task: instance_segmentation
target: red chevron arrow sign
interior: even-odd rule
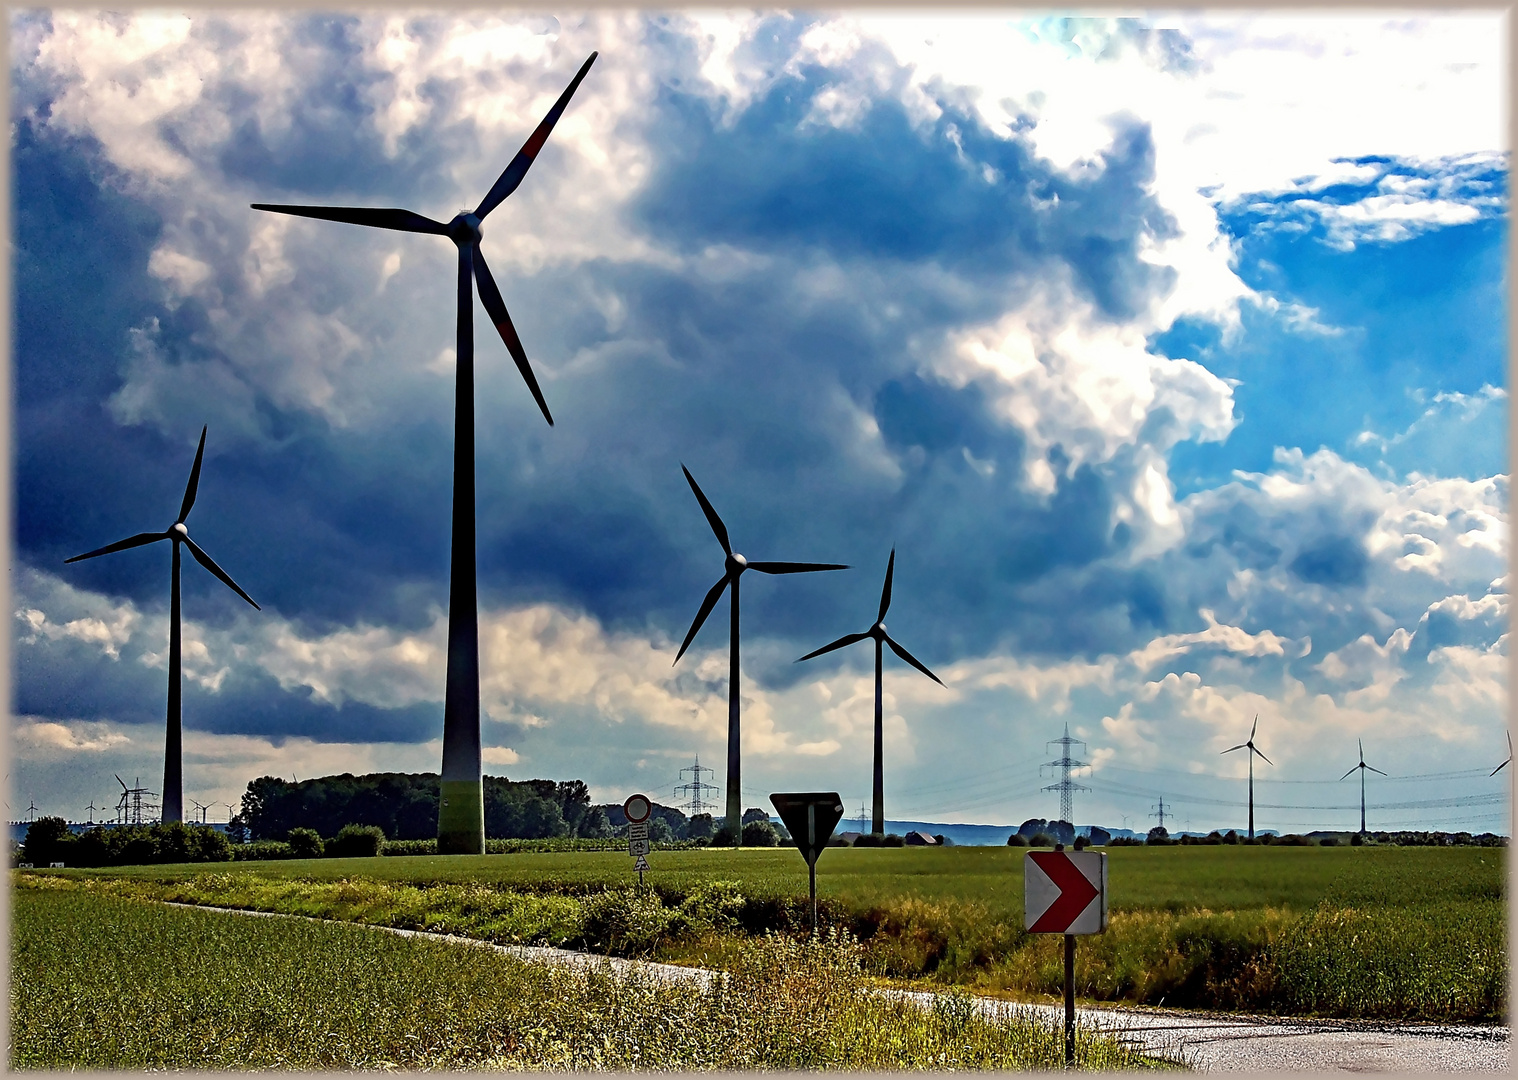
[[[1106,893],[1107,873],[1105,853],[1062,851],[1027,852],[1024,865],[1025,883],[1025,927],[1031,933],[1090,934],[1105,931],[1108,922]]]

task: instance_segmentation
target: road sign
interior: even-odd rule
[[[771,795],[771,801],[806,860],[809,867],[813,866],[845,810],[837,792],[808,792],[803,793],[776,793]]]
[[[625,815],[630,823],[644,823],[648,821],[652,811],[652,804],[646,795],[639,793],[630,796],[625,802],[623,807]]]
[[[645,838],[643,839],[630,839],[628,845],[628,855],[641,858],[649,853],[650,849],[650,841]]]
[[[1030,933],[1090,934],[1104,932],[1108,923],[1106,854],[1086,851],[1038,851],[1025,854],[1025,927]]]
[[[649,865],[645,857],[641,854],[637,857],[634,868],[640,875],[645,871],[649,869]]]
[[[769,797],[808,865],[813,935],[817,932],[817,911],[815,862],[845,811],[841,798],[837,792],[807,792],[803,793],[774,793]]]
[[[631,840],[645,840],[649,839],[649,825],[647,821],[641,821],[639,822],[630,822],[628,829],[628,838]]]

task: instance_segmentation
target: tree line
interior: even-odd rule
[[[294,782],[266,775],[250,782],[227,832],[236,841],[287,840],[291,829],[311,829],[323,837],[334,837],[347,825],[379,827],[387,840],[424,840],[436,836],[440,781],[436,773],[385,773],[356,775],[346,773]],[[488,775],[483,778],[485,836],[497,839],[604,838],[624,833],[627,823],[621,804],[592,804],[584,781],[520,780]],[[722,832],[709,814],[686,815],[678,808],[653,803],[649,837],[654,843],[719,836]],[[774,843],[765,812],[756,808],[744,814],[746,844],[751,830],[767,831],[759,843]]]

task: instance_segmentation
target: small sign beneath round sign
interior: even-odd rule
[[[652,812],[652,803],[644,794],[633,794],[625,802],[623,808],[625,816],[630,823],[640,823],[648,821]]]

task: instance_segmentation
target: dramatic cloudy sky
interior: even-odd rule
[[[263,606],[257,613],[192,562],[185,567],[185,798],[233,804],[254,776],[438,768],[449,544],[455,254],[446,240],[259,214],[250,201],[404,206],[442,220],[476,203],[592,49],[601,55],[522,187],[486,223],[484,247],[558,423],[547,428],[483,313],[476,316],[482,686],[486,769],[513,777],[583,778],[607,801],[641,788],[665,800],[694,756],[721,768],[726,740],[726,602],[676,667],[672,658],[723,557],[679,471],[689,466],[749,558],[850,562],[842,574],[744,579],[744,804],[761,806],[770,790],[837,788],[853,809],[869,794],[872,675],[867,645],[796,665],[795,657],[872,622],[889,551],[898,551],[890,631],[944,680],[944,688],[889,658],[884,689],[887,816],[996,823],[1055,814],[1047,745],[1065,726],[1085,744],[1076,819],[1138,828],[1162,795],[1182,828],[1244,825],[1242,741],[1259,715],[1259,826],[1284,830],[1354,823],[1356,739],[1364,739],[1375,825],[1506,829],[1507,741],[1506,27],[1500,15],[1117,19],[603,12],[549,16],[27,13],[11,19],[15,295],[12,805],[77,816],[116,797],[115,775],[161,784],[169,570],[166,544],[65,567],[64,558],[174,520],[202,425],[210,431],[192,535]]]

